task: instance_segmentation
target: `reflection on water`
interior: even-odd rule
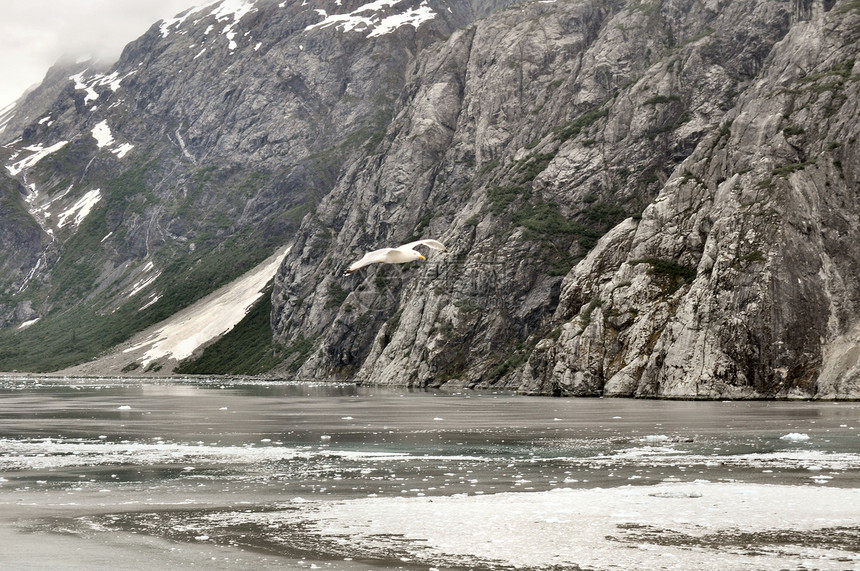
[[[160,547],[153,566],[173,567],[181,558],[194,556],[169,552],[191,544],[229,550],[205,557],[250,565],[334,566],[339,569],[434,567],[506,568],[514,559],[469,558],[463,555],[423,556],[415,541],[366,539],[357,544],[347,536],[324,532],[316,518],[337,506],[383,509],[379,522],[404,500],[416,511],[432,500],[461,501],[454,510],[479,509],[503,498],[544,497],[541,493],[581,490],[580,500],[599,490],[608,490],[600,501],[627,501],[625,494],[660,486],[713,484],[791,486],[798,490],[829,488],[832,494],[854,494],[860,483],[860,407],[857,403],[648,401],[613,399],[552,399],[473,391],[413,391],[358,387],[350,384],[309,384],[215,380],[132,382],[10,378],[0,381],[0,490],[6,526],[99,539],[104,556],[119,555],[130,543],[111,544],[119,531],[169,542],[170,551]],[[845,521],[834,547],[835,561],[860,551],[850,547],[857,521]],[[702,492],[659,488],[662,499],[680,493],[688,502]],[[706,549],[699,539],[684,548],[688,554]],[[539,567],[544,559],[537,556],[523,564]],[[558,561],[552,564],[574,569],[579,563]],[[636,541],[659,545],[646,534]],[[416,534],[443,533],[422,527]],[[643,525],[637,520],[617,524]]]

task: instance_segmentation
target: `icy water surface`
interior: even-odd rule
[[[74,568],[149,569],[406,569],[860,569],[860,403],[780,402],[691,402],[608,399],[554,399],[469,391],[407,391],[352,386],[226,381],[109,381],[8,377],[0,379],[0,569]]]

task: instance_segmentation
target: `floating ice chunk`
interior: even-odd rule
[[[666,435],[646,435],[639,440],[641,441],[650,443],[655,442],[662,442],[667,440],[670,438]]]
[[[331,436],[329,435],[321,435],[319,439],[323,441],[327,441],[331,440]]]
[[[131,408],[131,406],[127,405],[122,405],[118,407],[118,410],[130,410]]]
[[[809,435],[805,433],[790,433],[780,437],[781,440],[783,440],[795,442],[806,441],[810,439]]]

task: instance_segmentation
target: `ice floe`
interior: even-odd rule
[[[799,442],[808,441],[810,438],[808,434],[804,433],[790,433],[780,437],[781,440],[785,440],[795,442]]]
[[[94,439],[48,439],[20,440],[0,438],[0,445],[4,452],[0,459],[0,471],[22,470],[50,470],[89,466],[132,465],[142,466],[181,463],[181,464],[213,462],[220,465],[232,464],[259,467],[263,463],[275,463],[297,459],[341,458],[357,462],[375,462],[409,458],[409,454],[394,452],[369,452],[341,451],[308,447],[266,446],[255,447],[245,446],[212,446],[201,442],[196,444],[171,442],[159,437],[153,438],[151,442],[112,442],[105,433]],[[120,408],[116,410],[132,410]]]
[[[296,510],[256,516],[309,526],[321,538],[348,537],[356,555],[396,551],[418,562],[458,566],[495,564],[506,567],[551,568],[603,568],[609,566],[630,569],[773,569],[809,565],[822,569],[845,569],[860,562],[858,553],[824,544],[820,546],[803,537],[827,537],[833,529],[860,527],[860,512],[856,511],[860,490],[778,485],[698,482],[644,486],[625,486],[609,489],[556,489],[552,491],[424,498],[370,498],[336,502],[320,502],[311,510]],[[797,543],[784,541],[785,537],[797,537]]]

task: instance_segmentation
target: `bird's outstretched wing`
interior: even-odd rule
[[[403,248],[414,249],[416,246],[423,245],[427,246],[433,249],[442,251],[447,253],[447,248],[440,242],[436,240],[432,239],[425,239],[412,242],[400,247]]]
[[[385,254],[392,250],[392,248],[382,248],[384,249],[375,250],[367,253],[360,259],[350,265],[344,273],[344,275],[348,275],[368,265],[375,263],[380,263],[384,261]]]

